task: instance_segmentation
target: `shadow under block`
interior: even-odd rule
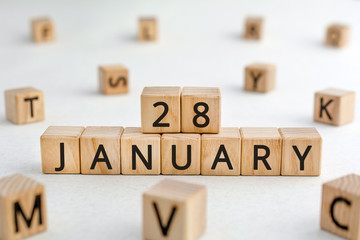
[[[221,128],[220,133],[216,134],[201,134],[201,175],[240,175],[241,146],[241,140],[240,133],[238,128]]]
[[[143,133],[175,133],[180,132],[181,117],[180,110],[180,105],[181,87],[145,87],[141,95],[141,124]]]
[[[201,138],[200,134],[186,134],[179,133],[175,134],[163,134],[161,138],[161,160],[162,174],[187,175],[200,175],[200,168],[201,146]]]
[[[221,125],[221,94],[219,88],[205,87],[183,87],[181,95],[181,126],[182,132],[189,133],[219,133]]]
[[[244,38],[248,39],[252,39],[257,40],[261,39],[263,34],[263,19],[261,18],[247,18],[246,20],[245,27]]]
[[[84,127],[60,126],[49,126],[46,130],[42,135],[40,139],[41,145],[42,173],[65,173],[80,174],[80,137],[85,128]]]
[[[206,225],[206,201],[207,195],[205,186],[166,179],[154,186],[143,194],[143,236],[145,240],[196,240],[205,231]]]
[[[322,141],[322,139],[320,135],[315,128],[280,128],[279,131],[282,138],[282,160],[281,175],[288,175],[297,176],[301,175],[308,176],[319,176],[321,172]]]
[[[19,174],[16,174],[0,179],[0,239],[5,240],[22,239],[44,231],[47,229],[47,219],[45,197],[45,189],[43,185],[31,179]]]
[[[161,139],[161,134],[142,134],[141,128],[129,127],[125,129],[121,138],[121,173],[124,174],[161,174],[161,149],[160,145]]]
[[[321,228],[344,238],[354,240],[360,240],[360,175],[351,174],[323,184],[322,191],[321,224],[320,222]]]
[[[123,94],[128,93],[129,86],[128,75],[128,69],[124,67],[121,65],[112,65],[108,66],[100,66],[99,69],[99,84],[100,92],[107,95],[114,94]]]
[[[281,165],[281,145],[282,140],[277,128],[241,128],[240,130],[242,141],[242,146],[241,175],[280,175]]]
[[[352,122],[354,118],[355,104],[355,92],[338,89],[329,88],[325,90],[321,91],[315,93],[314,116],[314,121],[325,123],[337,126],[343,125]]]
[[[32,26],[32,35],[33,41],[38,43],[51,41],[55,39],[55,32],[54,25],[51,19],[47,18],[40,18],[32,20],[31,24]]]
[[[343,47],[347,45],[349,38],[350,33],[350,29],[346,26],[342,25],[335,24],[331,25],[327,28],[326,35],[325,44],[329,46],[338,47]]]
[[[138,37],[140,41],[153,41],[157,40],[158,31],[157,26],[157,22],[155,18],[140,18],[139,23],[139,28]]]
[[[271,64],[267,64],[255,63],[254,64],[248,65],[245,69],[245,85],[244,89],[247,91],[259,92],[264,93],[268,92],[274,89],[275,88],[276,76],[276,66]]]
[[[34,88],[30,87],[22,88],[7,90],[5,91],[5,95],[6,115],[8,120],[16,124],[23,124],[33,122],[42,121],[45,119],[44,94],[43,92]]]
[[[120,174],[120,139],[123,132],[123,127],[87,127],[80,138],[81,166],[81,174]]]

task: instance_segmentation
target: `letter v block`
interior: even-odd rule
[[[147,240],[195,240],[203,233],[206,227],[206,187],[204,186],[177,181],[171,180],[164,180],[159,183],[143,194],[143,237]]]
[[[99,69],[99,80],[100,92],[107,95],[112,94],[121,94],[128,93],[129,86],[128,75],[128,69],[124,67],[121,65],[112,65],[108,66],[100,66]]]
[[[25,238],[44,231],[47,229],[47,222],[45,198],[45,189],[43,185],[31,179],[19,174],[16,174],[0,179],[0,239],[5,240],[20,239]]]
[[[355,92],[338,89],[330,88],[315,93],[314,119],[315,121],[329,124],[337,126],[352,122],[354,118],[355,100]]]
[[[245,84],[244,88],[246,91],[250,91],[264,93],[268,92],[274,89],[275,87],[275,81],[276,69],[275,65],[268,64],[254,63],[255,64],[248,65],[245,69]]]
[[[320,222],[321,228],[344,238],[354,240],[360,240],[360,175],[350,174],[323,184],[322,191],[321,221]]]

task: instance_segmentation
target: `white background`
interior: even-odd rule
[[[208,190],[208,225],[202,239],[339,239],[333,235],[321,230],[319,226],[321,189],[322,183],[352,172],[360,174],[359,138],[360,134],[360,112],[357,107],[355,122],[345,126],[335,127],[312,122],[314,92],[331,86],[360,92],[360,0],[254,1],[159,1],[26,1],[0,0],[0,90],[29,86],[45,91],[46,121],[19,126],[6,121],[3,96],[0,100],[0,177],[20,172],[46,185],[49,230],[31,239],[141,239],[141,194],[166,176],[121,176],[47,175],[41,173],[39,137],[49,125],[103,125],[140,126],[140,94],[144,86],[165,85],[194,86],[219,86],[222,92],[222,126],[317,127],[323,138],[323,152],[322,173],[321,177],[250,177],[180,176],[168,177],[206,185]],[[275,91],[265,95],[243,92],[244,67],[255,61],[272,63],[277,65],[277,86]],[[123,64],[130,69],[131,90],[127,95],[105,96],[98,93],[98,64]],[[52,17],[56,26],[56,41],[48,44],[34,44],[30,37],[30,18],[46,15]],[[347,48],[333,49],[323,45],[326,26],[336,21],[351,26],[351,42]],[[136,40],[138,16],[153,15],[158,18],[160,38],[156,43],[141,43]],[[265,17],[265,38],[260,42],[246,41],[241,38],[245,18],[249,15]]]

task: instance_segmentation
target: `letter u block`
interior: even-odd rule
[[[0,239],[5,240],[22,239],[44,231],[47,229],[47,219],[45,199],[45,189],[43,185],[31,179],[19,174],[16,174],[0,179]]]
[[[245,69],[245,84],[244,88],[246,91],[250,91],[264,93],[268,92],[274,89],[275,87],[275,81],[276,69],[275,65],[258,63],[253,63],[255,64],[248,65]]]
[[[38,43],[51,41],[54,40],[55,36],[55,31],[53,22],[48,18],[38,18],[33,20],[32,21],[32,36],[34,41]]]
[[[314,121],[320,122],[337,126],[343,125],[352,122],[354,118],[355,106],[355,92],[338,89],[330,88],[315,93],[314,116]]]
[[[100,66],[99,69],[99,82],[100,92],[107,95],[112,94],[121,94],[128,93],[129,87],[128,73],[128,69],[124,67],[121,65],[111,65],[107,66]]]
[[[166,179],[162,181],[143,194],[143,237],[147,240],[196,240],[205,231],[206,225],[206,187],[204,186]]]
[[[13,89],[5,91],[5,95],[6,115],[8,120],[16,124],[23,124],[33,122],[41,121],[45,119],[44,100],[44,93],[41,91],[31,87]]]
[[[322,191],[321,224],[320,222],[321,228],[344,238],[354,240],[360,240],[360,175],[350,174],[323,184]]]

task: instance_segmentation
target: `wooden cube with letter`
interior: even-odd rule
[[[32,37],[34,41],[38,43],[51,41],[55,39],[55,32],[54,25],[51,19],[44,17],[45,18],[41,18],[33,19],[31,23],[32,27]]]
[[[129,88],[128,69],[121,65],[110,65],[106,66],[100,66],[99,69],[99,82],[100,92],[107,95],[112,94],[121,94],[128,93]]]
[[[333,24],[328,27],[326,33],[326,37],[325,44],[329,46],[336,47],[343,47],[347,45],[349,39],[350,31],[349,27],[342,25],[337,24]]]
[[[43,185],[29,178],[18,174],[16,174],[0,179],[0,239],[5,240],[22,239],[44,231],[47,229],[47,218],[45,198],[45,189]]]
[[[258,40],[262,38],[263,30],[263,20],[262,18],[258,18],[250,17],[246,19],[245,27],[244,38]]]
[[[248,65],[245,69],[245,83],[244,88],[246,91],[250,91],[264,93],[268,92],[274,89],[275,88],[276,78],[276,69],[275,65],[270,64],[254,63],[255,64]]]
[[[139,19],[139,30],[138,37],[140,41],[153,41],[157,40],[158,31],[157,22],[156,18],[152,17],[144,17]]]
[[[196,240],[205,231],[206,225],[206,187],[200,185],[166,179],[157,184],[143,194],[143,237],[147,240]]]

